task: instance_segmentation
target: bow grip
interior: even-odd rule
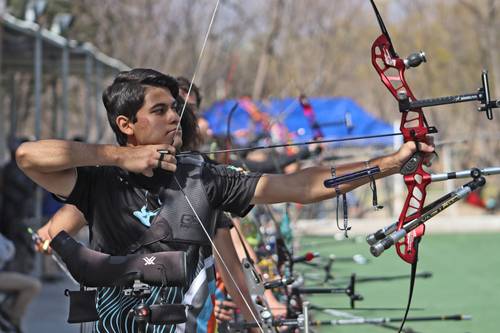
[[[411,158],[406,161],[400,169],[400,173],[403,175],[406,175],[414,173],[417,169],[421,162],[423,158],[423,154],[424,153],[416,151],[411,157]]]

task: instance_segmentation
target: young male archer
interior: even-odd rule
[[[330,167],[320,166],[309,168],[287,175],[273,175],[241,172],[225,166],[207,164],[188,156],[175,156],[176,151],[182,144],[182,130],[177,130],[180,119],[177,106],[178,88],[174,78],[158,73],[138,82],[116,80],[104,91],[103,98],[110,124],[120,146],[91,144],[60,140],[43,140],[25,143],[17,150],[16,159],[22,170],[39,185],[77,207],[86,216],[92,235],[92,248],[105,253],[121,256],[130,252],[130,244],[135,243],[148,227],[134,217],[134,213],[145,205],[148,212],[163,209],[179,212],[177,221],[174,217],[167,221],[176,234],[168,241],[141,247],[139,251],[148,252],[183,250],[188,254],[190,285],[187,289],[167,288],[157,291],[157,296],[147,301],[153,303],[162,298],[172,303],[186,302],[192,306],[187,323],[176,327],[178,331],[194,331],[205,324],[209,312],[206,294],[212,292],[213,270],[212,247],[199,227],[179,228],[186,225],[186,215],[190,222],[199,216],[210,232],[210,236],[221,253],[235,251],[227,248],[231,243],[228,226],[216,225],[218,211],[227,211],[243,217],[253,204],[287,202],[310,203],[334,197],[337,191],[323,187],[323,181],[332,176]],[[102,303],[98,326],[112,332],[121,332],[124,327],[132,331],[133,321],[126,308],[133,304],[128,300],[112,311]],[[414,142],[407,142],[395,153],[370,160],[368,164],[380,166],[381,171],[377,178],[395,174],[416,150]],[[336,174],[340,175],[365,168],[366,162],[362,161],[336,167]],[[340,192],[344,193],[366,183],[370,179],[360,179],[340,186]],[[120,290],[109,290],[107,295],[101,294],[100,300],[121,299]],[[433,153],[433,145],[423,143],[419,148],[424,153]],[[246,318],[250,317],[250,309],[243,309]],[[155,217],[147,221],[155,224]],[[183,192],[190,201],[188,205]]]

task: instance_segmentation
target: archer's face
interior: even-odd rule
[[[180,120],[175,107],[176,102],[169,90],[163,88],[150,86],[146,88],[146,93],[144,103],[137,113],[136,117],[137,121],[132,125],[134,131],[133,136],[137,145],[160,144],[171,144],[178,150],[182,144],[182,131],[181,127],[176,133],[176,129]]]

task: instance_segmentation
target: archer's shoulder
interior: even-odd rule
[[[219,177],[236,179],[251,178],[257,177],[258,179],[263,174],[256,172],[251,172],[240,167],[232,165],[222,164],[215,164],[205,163],[205,169],[207,173],[211,173],[215,177]]]
[[[178,166],[182,166],[184,168],[200,168],[204,174],[219,177],[255,176],[259,177],[262,175],[259,173],[250,172],[240,167],[232,165],[226,164],[220,164],[214,160],[203,154],[196,152],[192,152],[190,153],[184,153],[176,157]]]

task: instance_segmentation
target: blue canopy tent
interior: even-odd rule
[[[330,139],[361,136],[392,133],[393,129],[391,125],[377,118],[364,110],[351,99],[343,97],[316,97],[308,99],[314,111],[317,122],[325,139]],[[266,134],[265,122],[256,122],[252,116],[252,111],[248,99],[234,100],[217,101],[205,111],[204,115],[215,135],[224,137],[227,133],[228,117],[232,108],[238,103],[237,108],[233,113],[230,125],[231,134],[240,133],[237,137],[238,143],[244,145],[245,138],[250,135]],[[273,99],[261,102],[250,103],[258,113],[257,118],[267,117],[270,124],[280,123],[284,125],[292,135],[291,140],[295,142],[299,142],[312,140],[314,135],[310,122],[304,113],[304,109],[297,98],[286,98],[282,99]],[[351,146],[368,145],[391,146],[393,141],[392,137],[350,141],[335,143],[337,145],[347,145]]]

